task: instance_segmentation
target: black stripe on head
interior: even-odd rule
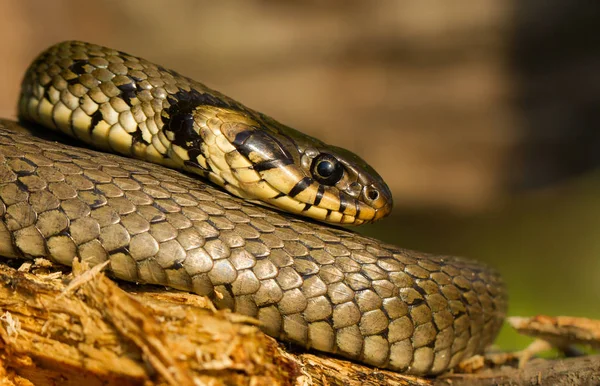
[[[276,159],[264,161],[259,162],[254,165],[253,164],[253,169],[258,172],[269,170],[271,169],[283,167],[288,165],[293,164],[293,160],[288,158],[283,158],[285,159]]]
[[[313,203],[313,205],[318,206],[320,203],[322,199],[324,194],[325,188],[322,184],[319,184],[318,187],[317,193],[315,199]]]
[[[354,217],[357,219],[359,218],[361,210],[360,206],[357,200],[355,200],[356,213]]]
[[[305,177],[299,181],[289,192],[288,194],[291,198],[296,196],[303,191],[312,184],[313,180],[313,179],[309,177]]]
[[[273,198],[273,199],[277,199],[279,198],[284,197],[287,195],[281,192],[280,192],[274,197]]]
[[[305,206],[302,211],[308,211],[312,206],[312,205],[307,203],[306,205],[305,203]]]
[[[245,132],[239,133],[234,141],[234,144],[239,153],[248,158],[249,158],[250,153],[255,153],[261,157],[264,161],[282,159],[292,159],[292,156],[285,148],[275,137],[264,131],[264,129],[257,130],[249,130]],[[240,137],[239,142],[237,137]]]
[[[245,142],[252,134],[252,130],[246,130],[241,132],[237,133],[232,143],[236,148],[239,147],[243,146]]]
[[[342,191],[340,191],[339,196],[340,203],[339,208],[339,212],[343,214],[348,204],[347,197],[346,199],[346,194]]]

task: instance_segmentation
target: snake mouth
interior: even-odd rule
[[[325,187],[308,177],[301,177],[299,172],[292,165],[286,176],[281,176],[283,170],[277,169],[268,172],[264,171],[260,173],[262,180],[251,186],[246,186],[246,191],[252,193],[252,199],[260,201],[268,206],[280,209],[316,220],[339,225],[358,225],[374,222],[390,214],[392,206],[392,198],[387,186],[364,188],[362,194],[354,196],[331,187]],[[377,198],[372,192],[377,191]],[[364,198],[365,194],[371,198]]]

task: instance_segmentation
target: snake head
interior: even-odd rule
[[[350,151],[329,145],[281,124],[262,114],[250,110],[240,111],[212,106],[198,108],[194,114],[196,126],[202,138],[202,152],[206,158],[205,162],[211,171],[209,178],[233,194],[258,203],[321,221],[337,224],[354,225],[376,221],[390,213],[392,206],[391,192],[380,176],[362,159]]]
[[[325,221],[356,225],[364,223],[377,221],[391,212],[393,203],[391,191],[377,172],[361,158],[348,150],[330,145],[311,145],[309,140],[307,147],[299,147],[302,168],[316,184],[317,192],[323,192],[321,202],[326,196],[331,198],[332,202],[320,206],[331,211],[326,213]]]

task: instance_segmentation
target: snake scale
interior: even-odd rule
[[[391,195],[378,174],[354,154],[310,138],[201,84],[139,58],[112,49],[81,42],[63,42],[48,49],[34,61],[24,78],[19,106],[19,119],[68,134],[100,149],[130,155],[138,160],[57,142],[48,134],[30,130],[14,122],[0,119],[0,255],[11,258],[46,258],[69,266],[75,256],[93,265],[108,261],[111,275],[122,280],[163,285],[208,296],[217,306],[257,318],[266,333],[278,339],[383,368],[419,375],[437,375],[491,345],[503,321],[507,304],[505,288],[499,274],[479,263],[458,257],[432,255],[403,249],[315,219],[332,223],[355,224],[376,221],[391,210]],[[201,181],[189,172],[204,176],[222,188]],[[146,161],[152,161],[184,170],[179,171]],[[273,207],[296,214],[289,214],[268,208]]]

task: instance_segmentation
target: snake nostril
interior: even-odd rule
[[[372,188],[369,188],[366,193],[366,194],[369,199],[373,201],[377,199],[379,196],[379,192],[376,190]]]

